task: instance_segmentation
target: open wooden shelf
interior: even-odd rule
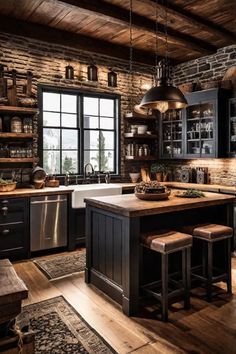
[[[0,105],[0,112],[4,112],[8,113],[13,112],[11,113],[16,113],[21,114],[19,113],[26,114],[34,114],[38,113],[38,108],[23,107],[17,106],[6,106]]]
[[[38,158],[32,157],[34,158],[0,158],[0,163],[33,163],[38,161]]]
[[[140,116],[134,115],[136,116],[128,117],[124,116],[124,119],[127,120],[135,121],[136,120],[141,120],[146,121],[153,120],[151,121],[157,120],[157,117],[153,116]]]
[[[128,161],[153,161],[157,159],[155,156],[125,156],[125,159]]]
[[[139,134],[135,133],[137,134],[131,133],[125,133],[124,136],[125,138],[146,139],[157,139],[157,135],[151,134]]]
[[[12,133],[0,132],[0,138],[11,138],[9,139],[14,138],[14,139],[17,138],[30,139],[37,138],[38,136],[37,134],[31,133]]]

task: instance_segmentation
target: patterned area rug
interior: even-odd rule
[[[93,354],[97,353],[106,354],[116,353],[94,329],[90,327],[86,321],[70,306],[62,296],[23,307],[22,312],[17,319],[19,326],[29,321],[30,325],[30,329],[34,331],[35,335],[35,354],[44,354],[48,353],[53,354],[59,354],[68,353],[75,354],[79,353],[86,354]]]
[[[47,259],[35,259],[34,262],[41,271],[46,275],[48,279],[53,279],[69,275],[75,273],[83,271],[85,267],[86,257],[85,249],[84,251],[78,251],[78,252],[67,255],[56,256],[51,258],[51,257]]]

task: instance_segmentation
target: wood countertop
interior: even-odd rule
[[[159,214],[179,211],[183,210],[199,208],[217,205],[221,205],[231,203],[236,199],[230,195],[206,192],[205,197],[201,198],[180,198],[175,196],[175,192],[178,190],[172,190],[171,195],[168,200],[158,201],[146,201],[136,198],[134,194],[130,194],[124,195],[89,198],[85,199],[86,204],[95,207],[109,211],[120,215],[132,217]]]
[[[35,196],[45,195],[56,194],[60,194],[71,193],[73,192],[73,188],[62,186],[54,188],[52,187],[46,187],[42,189],[26,188],[20,188],[10,192],[2,192],[0,193],[0,197],[21,197],[30,196],[28,197]]]
[[[190,189],[188,188],[195,189],[205,191],[223,193],[227,193],[231,194],[236,195],[236,186],[230,186],[215,184],[202,184],[192,183],[174,182],[163,182],[163,184],[171,188]]]

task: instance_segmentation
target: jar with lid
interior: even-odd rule
[[[12,118],[11,121],[11,132],[16,133],[21,133],[22,131],[22,120],[18,117],[16,116]]]
[[[140,157],[144,155],[144,149],[142,145],[139,147],[138,153],[138,157],[139,155]]]
[[[26,133],[31,133],[33,132],[33,128],[32,119],[30,118],[25,117],[23,120],[23,132]]]

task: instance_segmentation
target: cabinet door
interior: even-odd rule
[[[19,259],[28,257],[29,253],[29,213],[28,198],[2,198],[0,201],[0,258]]]
[[[216,157],[216,144],[217,128],[216,123],[217,111],[216,100],[210,101],[203,101],[196,104],[191,104],[186,108],[185,135],[185,150],[187,158],[212,157]]]
[[[236,98],[229,100],[229,155],[232,157],[236,157]]]
[[[161,157],[166,159],[171,158],[183,158],[183,112],[180,110],[168,110],[167,112],[161,115],[161,143],[162,141],[161,150]]]

